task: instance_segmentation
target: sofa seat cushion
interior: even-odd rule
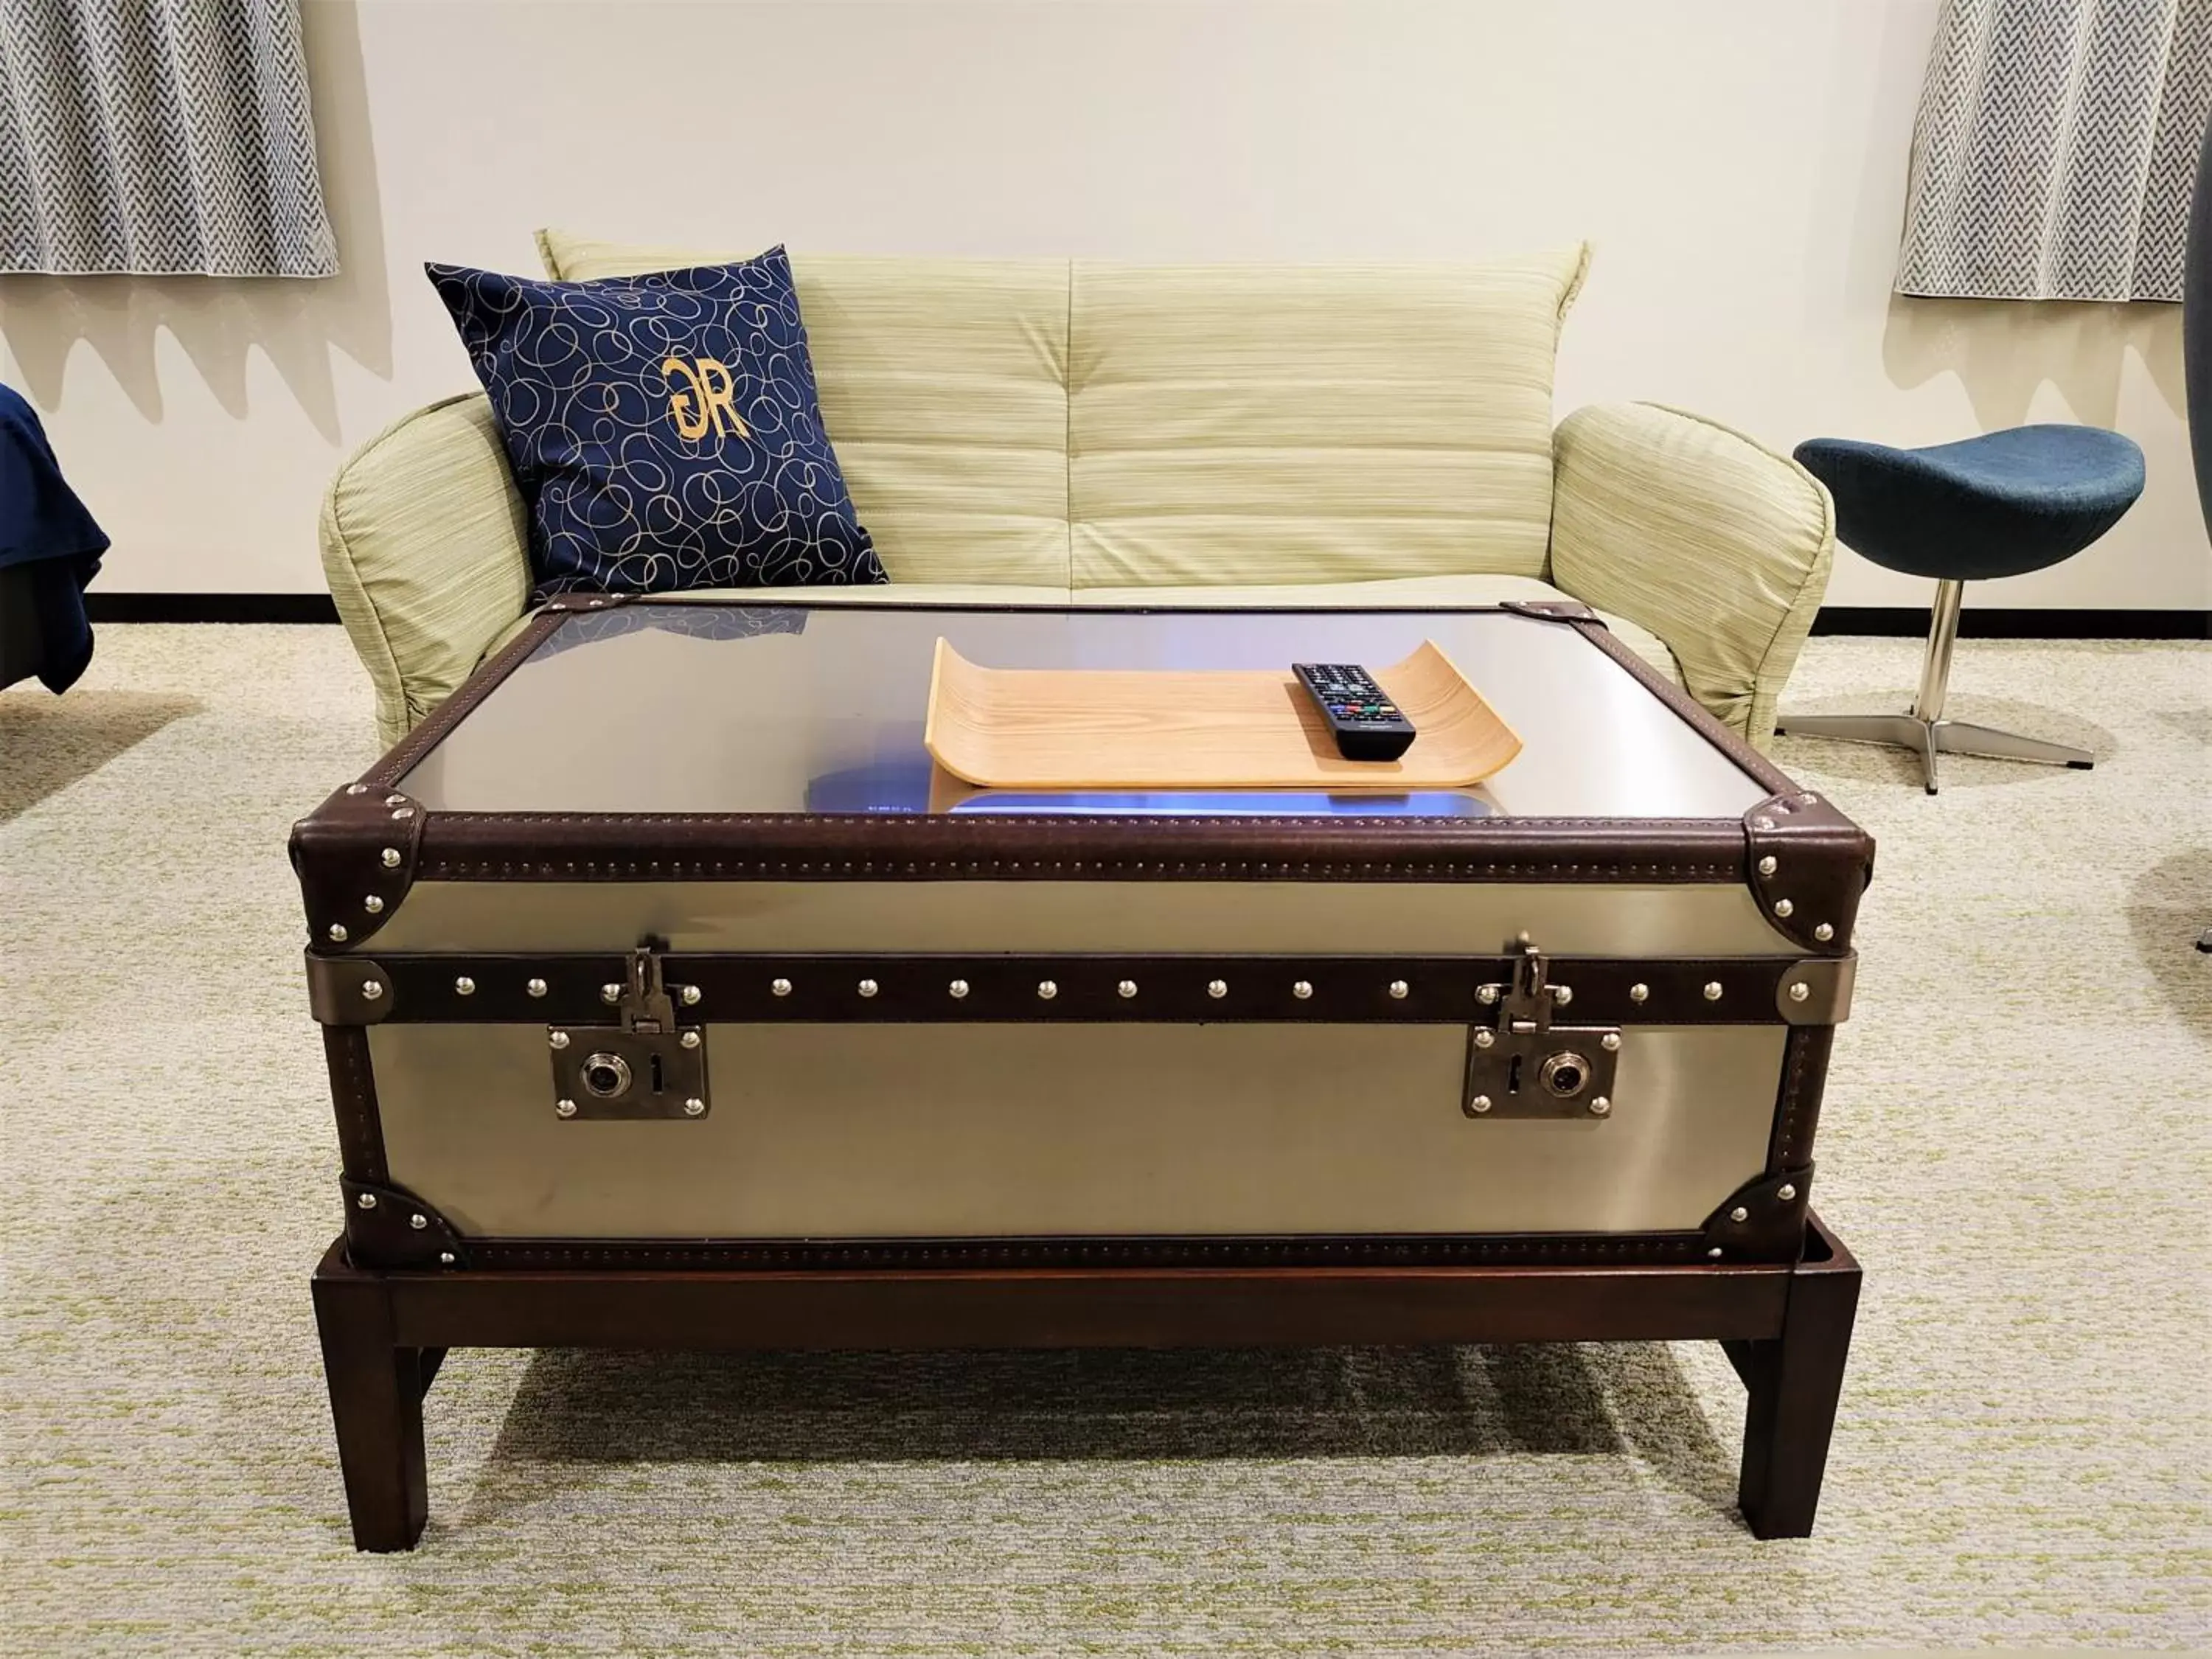
[[[1414,577],[1364,581],[1268,586],[1089,587],[1077,590],[1073,599],[1079,605],[1213,608],[1217,607],[1359,609],[1479,609],[1505,603],[1547,600],[1575,602],[1574,596],[1536,578],[1484,574],[1457,574]],[[1623,644],[1679,687],[1684,684],[1681,671],[1668,647],[1657,636],[1619,616],[1599,611],[1598,615]]]

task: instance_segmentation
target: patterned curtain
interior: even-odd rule
[[[0,0],[0,271],[325,276],[338,269],[319,179],[296,0]]]
[[[1917,119],[1909,203],[1896,289],[1905,294],[2021,300],[2179,301],[2198,138],[2212,110],[2212,0],[1946,0]]]

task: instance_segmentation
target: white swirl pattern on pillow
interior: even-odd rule
[[[426,265],[486,390],[530,518],[532,561],[540,594],[579,590],[611,592],[884,582],[888,577],[860,525],[822,420],[806,337],[787,259],[780,247],[748,262],[580,283],[537,282],[456,266]]]

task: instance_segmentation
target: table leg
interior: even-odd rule
[[[1739,1487],[1739,1505],[1751,1530],[1759,1539],[1809,1536],[1814,1524],[1855,1317],[1861,1274],[1854,1261],[1846,1266],[1806,1267],[1793,1276],[1781,1335],[1772,1340],[1728,1342],[1723,1345],[1749,1392]]]
[[[413,1548],[427,1520],[427,1477],[422,1407],[423,1394],[445,1351],[402,1346],[396,1343],[390,1293],[383,1283],[342,1270],[318,1273],[313,1283],[313,1298],[355,1545],[363,1551],[391,1552]]]

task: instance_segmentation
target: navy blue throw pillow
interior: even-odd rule
[[[821,416],[808,344],[787,261],[781,247],[743,263],[577,283],[535,281],[434,263],[425,269],[450,311],[487,393],[530,519],[531,552],[538,592],[638,592],[887,581],[869,535],[860,525]]]

